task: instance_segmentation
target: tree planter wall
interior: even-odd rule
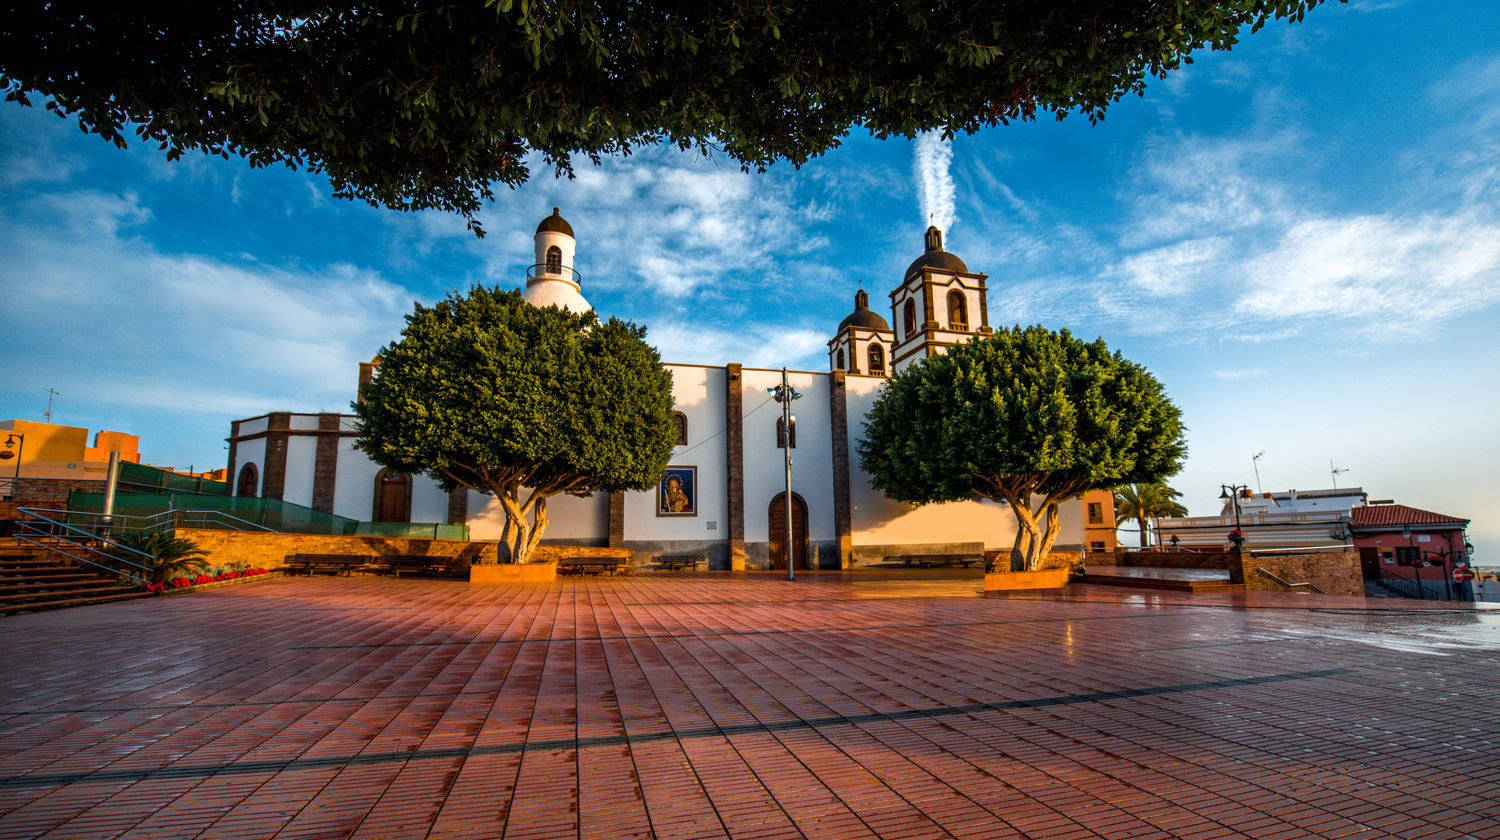
[[[1069,582],[1071,570],[1067,567],[1025,572],[995,572],[985,574],[985,592],[1060,588]]]
[[[534,563],[514,564],[471,564],[469,580],[471,584],[484,584],[551,583],[557,579],[557,563],[552,561]]]

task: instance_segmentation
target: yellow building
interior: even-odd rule
[[[121,461],[140,463],[139,436],[116,431],[100,431],[95,435],[93,445],[89,445],[88,430],[84,428],[20,420],[0,421],[0,478],[94,480],[105,481],[111,452],[119,451]]]

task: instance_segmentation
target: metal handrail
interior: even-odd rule
[[[1281,578],[1263,567],[1257,567],[1257,572],[1261,575],[1268,578],[1281,585],[1294,589],[1304,587],[1320,594],[1327,594],[1324,590],[1309,582],[1291,583]]]
[[[161,530],[170,530],[185,517],[191,521],[196,518],[230,520],[248,527],[236,530],[258,530],[271,533],[279,533],[263,525],[246,520],[223,511],[195,509],[171,509],[147,516],[120,514],[106,515],[100,512],[22,508],[26,512],[47,513],[68,516],[81,516],[107,520],[106,525],[130,530],[156,533],[152,529],[165,524]]]
[[[17,542],[32,545],[47,551],[61,553],[76,561],[84,562],[113,574],[125,577],[144,587],[150,584],[148,580],[131,574],[129,572],[96,562],[88,558],[61,551],[55,544],[44,543],[18,533],[15,537]],[[111,555],[88,546],[63,537],[52,536],[51,538],[71,547],[109,558],[113,561],[123,563],[145,571],[149,574],[150,570],[131,561]],[[127,547],[110,542],[122,548]]]
[[[528,267],[526,271],[527,280],[549,277],[559,277],[564,280],[573,283],[581,288],[581,275],[574,268],[563,266],[549,266],[545,264],[535,264]]]
[[[1415,580],[1399,577],[1382,577],[1375,580],[1377,585],[1390,590],[1405,598],[1425,599],[1424,591]]]
[[[70,532],[90,540],[96,540],[150,559],[155,559],[149,554],[117,542],[105,536],[87,529],[56,520],[40,514],[54,511],[22,507],[18,511],[66,532]],[[22,529],[40,536],[66,540],[60,533],[43,531],[32,519],[23,519],[18,523]],[[123,562],[132,562],[121,558]]]
[[[109,558],[113,562],[123,563],[151,575],[152,569],[129,559],[101,551],[85,543],[81,543],[69,537],[68,532],[89,540],[95,540],[114,549],[126,551],[151,560],[155,559],[152,555],[113,540],[101,534],[42,515],[43,511],[31,508],[22,507],[17,510],[29,517],[18,522],[24,533],[16,535],[16,540],[49,551],[57,551],[77,561],[81,561],[131,579],[144,586],[148,581],[123,570],[104,565],[85,557],[61,551],[55,543],[48,544],[34,538],[49,538],[73,548]],[[51,527],[43,528],[37,520]]]

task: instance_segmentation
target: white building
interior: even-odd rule
[[[784,440],[793,447],[793,548],[799,567],[840,568],[879,562],[890,555],[1010,548],[1017,526],[1006,506],[980,501],[914,507],[885,499],[858,467],[857,436],[887,374],[977,335],[990,334],[984,275],[970,272],[961,259],[943,249],[941,232],[928,228],[925,251],[909,267],[889,299],[898,330],[869,308],[867,293],[857,292],[855,311],[841,323],[829,345],[830,371],[790,371],[789,382],[800,394],[790,435],[783,430],[780,406],[766,392],[781,382],[781,370],[670,363],[680,438],[661,486],[652,491],[549,499],[545,543],[634,547],[641,564],[662,553],[705,555],[714,569],[774,568],[785,560]],[[472,491],[444,492],[425,476],[387,475],[353,446],[358,433],[353,415],[283,412],[234,421],[230,438],[229,470],[235,495],[271,497],[362,521],[468,524],[472,540],[499,538],[504,516],[495,499]],[[523,298],[534,305],[588,310],[573,263],[576,243],[571,226],[555,210],[535,231],[535,263],[528,271]],[[1083,502],[1064,504],[1058,550],[1081,550],[1084,542]],[[373,364],[361,365],[361,382],[373,375]]]
[[[1156,529],[1163,544],[1171,546],[1174,535],[1182,548],[1222,548],[1229,545],[1228,535],[1237,525],[1235,505],[1238,501],[1238,523],[1246,539],[1246,547],[1255,550],[1330,547],[1350,544],[1349,522],[1351,509],[1368,504],[1367,494],[1359,487],[1352,488],[1258,493],[1242,492],[1238,499],[1226,498],[1220,516],[1168,517],[1160,519]]]

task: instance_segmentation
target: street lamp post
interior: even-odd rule
[[[14,457],[16,462],[14,476],[12,480],[11,492],[10,496],[13,500],[19,498],[20,480],[19,474],[24,448],[24,434],[9,433],[6,438],[5,443],[6,450],[0,454],[0,458]],[[13,457],[9,451],[10,446],[18,446]]]
[[[1409,547],[1409,557],[1412,561],[1417,592],[1419,599],[1425,600],[1425,594],[1420,572],[1422,567],[1422,561],[1415,547],[1412,532],[1409,526],[1402,526],[1402,536],[1408,539]]]
[[[1248,485],[1229,484],[1225,485],[1221,484],[1221,500],[1232,500],[1235,520],[1235,531],[1240,537],[1240,543],[1235,545],[1236,549],[1240,549],[1244,540],[1241,524],[1239,495],[1240,491],[1248,489]]]
[[[786,527],[786,536],[785,549],[787,568],[786,580],[795,582],[793,542],[793,512],[791,489],[791,477],[792,459],[790,451],[792,440],[792,430],[795,419],[791,412],[791,402],[800,398],[801,394],[789,386],[787,369],[783,366],[780,386],[766,389],[783,408],[783,431],[782,440],[784,456],[784,475],[785,485],[784,492]]]
[[[1445,600],[1454,601],[1452,571],[1447,564],[1449,559],[1443,551],[1429,551],[1425,553],[1428,562],[1442,569],[1442,576],[1444,587]]]

